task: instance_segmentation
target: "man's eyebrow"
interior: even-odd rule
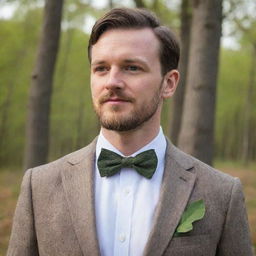
[[[105,64],[106,62],[102,60],[95,60],[97,61],[93,61],[91,64],[92,66],[95,65]]]
[[[138,58],[134,58],[130,59],[125,59],[124,62],[127,63],[137,63],[135,62],[140,63],[146,65],[147,65],[147,62],[142,59]]]
[[[121,60],[121,62],[129,64],[130,63],[139,63],[143,65],[148,66],[147,62],[145,60],[138,58],[131,58],[127,59]],[[106,64],[107,62],[103,60],[96,60],[92,62],[91,65],[92,66]]]

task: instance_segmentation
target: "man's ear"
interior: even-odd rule
[[[174,69],[170,71],[164,76],[164,78],[162,92],[162,96],[164,99],[172,97],[175,92],[176,89],[178,84],[180,75],[178,70]]]

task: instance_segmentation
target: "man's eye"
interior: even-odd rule
[[[141,69],[137,66],[133,65],[129,65],[128,67],[127,65],[125,69],[129,71],[137,71]]]
[[[104,66],[98,66],[94,68],[94,71],[97,72],[103,72],[107,70],[108,69]]]

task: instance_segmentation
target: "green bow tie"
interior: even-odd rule
[[[107,176],[111,176],[115,174],[125,167],[134,169],[141,175],[149,179],[152,178],[153,175],[156,169],[158,160],[155,151],[152,149],[146,151],[139,154],[134,157],[123,157],[116,153],[106,149],[102,148],[101,152],[98,159],[98,167],[101,177]]]

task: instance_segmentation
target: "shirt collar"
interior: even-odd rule
[[[147,150],[152,149],[154,149],[158,158],[159,163],[160,162],[164,161],[165,156],[166,148],[167,143],[165,137],[163,133],[162,127],[160,127],[158,135],[151,141],[146,145],[137,151],[132,154],[131,156],[135,156],[140,153]],[[99,134],[96,146],[96,158],[97,160],[102,148],[104,148],[112,151],[122,156],[125,156],[117,149],[106,139],[102,133],[101,131],[100,134]]]

